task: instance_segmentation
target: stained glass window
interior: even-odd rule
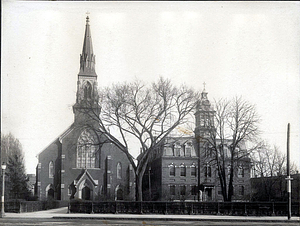
[[[50,161],[49,164],[49,178],[53,178],[54,174],[54,166],[53,161]]]
[[[77,148],[77,168],[95,168],[95,154],[96,148],[95,144],[94,139],[90,132],[86,130],[84,130],[81,134],[78,139]]]
[[[122,178],[122,167],[120,161],[117,165],[117,178],[120,179]]]

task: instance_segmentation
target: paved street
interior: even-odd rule
[[[161,215],[133,214],[77,214],[73,213],[69,214],[67,212],[67,208],[60,208],[51,210],[28,213],[6,213],[5,218],[0,219],[0,225],[9,226],[22,226],[20,225],[29,226],[35,226],[39,225],[43,226],[50,225],[92,225],[147,225],[151,226],[158,225],[156,226],[167,225],[273,225],[277,226],[284,225],[291,225],[300,226],[300,217],[294,217],[289,221],[287,221],[287,217],[261,217],[239,216],[227,216],[205,215]]]
[[[181,226],[188,225],[225,225],[223,226],[230,225],[239,225],[243,226],[250,225],[254,225],[279,226],[284,225],[299,226],[298,222],[279,223],[273,222],[239,222],[241,221],[233,222],[211,221],[154,221],[156,220],[151,221],[129,220],[108,220],[86,219],[44,219],[41,218],[37,219],[0,219],[0,225],[9,226],[52,226],[60,226],[58,225],[70,226],[85,225],[83,226],[96,225],[129,226],[131,225],[135,226],[139,225],[144,226],[152,226],[175,225]]]

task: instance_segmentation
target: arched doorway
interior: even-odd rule
[[[122,188],[118,185],[116,188],[115,193],[115,200],[123,200],[124,199],[123,196],[123,192]]]
[[[54,199],[54,189],[50,188],[48,191],[47,196],[48,199]]]
[[[48,184],[48,186],[46,188],[46,197],[49,201],[49,199],[54,199],[54,195],[55,191],[54,193],[53,185],[52,184]]]
[[[86,179],[82,181],[79,186],[78,190],[79,194],[78,197],[79,199],[88,200],[93,200],[93,189],[94,187],[90,180]]]
[[[85,200],[91,200],[91,189],[87,186],[85,186],[82,190],[82,199]]]

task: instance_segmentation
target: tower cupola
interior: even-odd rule
[[[195,134],[197,136],[199,136],[204,137],[207,132],[211,130],[214,126],[214,118],[215,112],[208,98],[208,94],[205,89],[205,82],[204,84],[204,88],[201,94],[201,98],[198,102],[196,106],[195,121],[196,121]]]

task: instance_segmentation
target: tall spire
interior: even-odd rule
[[[80,56],[80,70],[79,75],[93,76],[97,76],[95,70],[95,56],[93,52],[92,41],[90,27],[89,22],[89,18],[87,15],[86,20],[86,26],[84,39],[82,53]]]

